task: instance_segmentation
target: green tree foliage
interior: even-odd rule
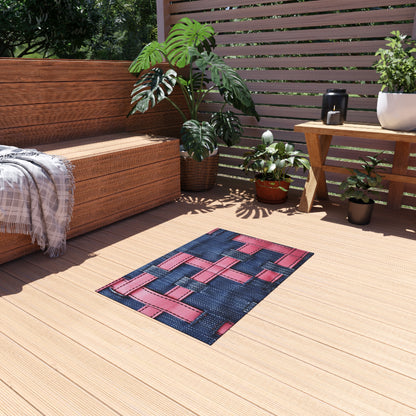
[[[157,38],[156,3],[154,0],[102,0],[98,2],[100,15],[98,30],[86,46],[87,56],[93,59],[122,59],[133,60],[142,47]]]
[[[45,57],[102,59],[124,59],[131,60],[135,58],[139,50],[146,44],[155,39],[157,35],[156,4],[155,0],[0,0],[0,56],[21,57],[35,54]]]
[[[86,40],[90,38],[96,31],[99,15],[93,1],[87,0],[0,0],[0,56],[22,57],[35,53],[40,54],[45,57],[55,56],[62,57],[82,57],[80,49]]]

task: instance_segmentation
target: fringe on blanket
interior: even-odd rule
[[[43,252],[53,258],[58,257],[62,255],[66,252],[66,235],[69,229],[69,227],[72,216],[74,204],[74,200],[75,180],[73,174],[73,170],[74,166],[70,161],[63,157],[52,155],[52,159],[57,160],[64,164],[66,173],[65,176],[65,182],[69,191],[67,194],[68,198],[66,199],[67,205],[67,220],[65,228],[65,234],[62,239],[60,247],[56,248],[51,247],[47,245],[46,251]],[[33,241],[33,235],[32,237],[32,243]]]
[[[38,236],[34,235],[31,225],[27,224],[3,222],[0,217],[0,232],[21,234],[30,235],[32,243],[37,243],[42,251],[51,258],[57,257],[63,255],[66,251],[66,234],[67,234],[72,216],[74,205],[74,200],[75,180],[73,174],[74,165],[70,161],[63,157],[55,155],[48,155],[52,159],[61,162],[65,167],[65,178],[64,176],[68,196],[65,200],[67,208],[67,212],[65,228],[65,232],[58,247],[51,247],[48,245],[48,241],[41,241],[44,239],[37,238]],[[21,153],[16,152],[12,152],[4,155],[0,155],[0,160],[12,159],[21,156]],[[30,157],[42,154],[42,152],[40,152],[35,149],[25,149],[25,155]]]

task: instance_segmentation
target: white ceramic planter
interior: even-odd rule
[[[377,117],[382,127],[386,129],[407,131],[416,130],[416,94],[396,93],[379,92],[377,106]]]

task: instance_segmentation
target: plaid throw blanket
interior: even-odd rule
[[[64,253],[66,249],[66,234],[72,214],[73,204],[74,181],[72,173],[72,166],[68,161],[58,157],[45,154],[33,149],[21,149],[16,147],[0,145],[0,231],[4,232],[28,234],[32,237],[32,243],[37,242],[41,249],[52,258]]]

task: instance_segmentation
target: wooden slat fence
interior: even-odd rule
[[[296,1],[287,0],[271,3],[256,3],[246,0],[210,0],[170,1],[158,0],[158,14],[162,11],[170,16],[159,16],[159,33],[162,38],[172,24],[185,16],[213,25],[217,33],[217,53],[225,58],[229,64],[237,69],[252,91],[261,119],[258,124],[252,117],[243,117],[244,134],[239,147],[221,149],[221,162],[220,173],[240,178],[245,176],[239,167],[242,156],[248,147],[256,143],[264,129],[271,129],[278,139],[297,142],[300,149],[306,151],[303,135],[293,131],[294,125],[305,121],[319,119],[322,95],[327,88],[346,88],[349,95],[348,121],[377,123],[376,110],[377,94],[381,87],[376,83],[378,76],[371,67],[375,60],[374,53],[385,44],[384,38],[393,30],[399,30],[403,33],[412,34],[416,5],[405,0],[318,0]],[[341,137],[336,137],[330,152],[331,163],[350,167],[357,166],[357,157],[385,150],[384,157],[391,162],[394,144]],[[416,207],[416,186],[407,185],[403,205]],[[344,177],[336,174],[328,174],[330,194],[339,195],[339,183]],[[216,106],[219,94],[211,94],[204,108],[208,115]],[[412,149],[409,167],[410,172],[416,176],[416,149]],[[303,187],[305,178],[298,174],[294,186]],[[378,200],[386,201],[386,194],[380,193]]]

